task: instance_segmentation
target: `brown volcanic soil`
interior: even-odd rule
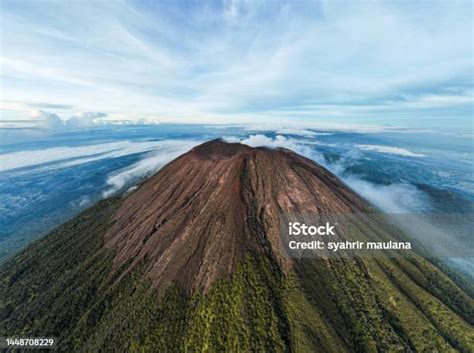
[[[245,145],[212,140],[197,147],[168,164],[126,199],[115,216],[115,223],[106,235],[106,245],[117,249],[114,265],[128,271],[139,265],[144,265],[146,274],[157,289],[165,289],[172,281],[189,293],[199,288],[205,291],[214,280],[234,271],[245,255],[249,253],[267,255],[285,273],[293,264],[281,251],[280,228],[281,217],[297,212],[325,214],[346,213],[359,213],[367,210],[366,203],[328,171],[314,162],[285,149],[252,148]]]

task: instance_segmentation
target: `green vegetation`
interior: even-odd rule
[[[143,275],[147,264],[143,263],[134,272],[126,273],[112,267],[113,251],[103,247],[103,236],[110,226],[114,212],[121,203],[120,198],[102,202],[55,230],[0,267],[0,336],[58,336],[58,350],[65,352],[123,351],[140,352],[403,352],[413,351],[426,352],[474,351],[474,306],[472,298],[433,264],[419,257],[362,259],[336,258],[325,260],[306,259],[296,262],[289,274],[283,275],[274,261],[265,257],[249,254],[234,273],[217,281],[204,293],[197,291],[189,295],[172,283],[164,293],[158,293]]]

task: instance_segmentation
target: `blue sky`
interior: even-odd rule
[[[166,122],[237,123],[246,122],[349,123],[466,129],[472,130],[474,61],[473,6],[471,1],[344,1],[261,1],[255,0],[191,1],[145,1],[113,0],[91,1],[1,0],[1,60],[0,64],[1,118],[3,125],[30,124],[53,127],[69,119],[72,127],[88,126],[98,121],[139,120]]]

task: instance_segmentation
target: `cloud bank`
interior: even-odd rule
[[[122,141],[118,142],[112,142],[100,144],[95,144],[73,147],[58,147],[42,149],[19,151],[0,154],[0,171],[6,171],[29,167],[30,168],[47,168],[51,169],[58,168],[65,168],[98,160],[108,158],[116,158],[133,154],[151,151],[155,149],[159,149],[162,145],[166,145],[166,142],[160,141],[147,141],[141,142]]]
[[[376,145],[356,144],[355,146],[365,151],[370,151],[389,154],[394,154],[409,157],[425,157],[425,154],[415,153],[403,148],[388,146]]]
[[[106,183],[108,188],[102,193],[103,197],[108,197],[120,191],[136,182],[143,177],[153,174],[166,164],[199,144],[201,142],[187,141],[167,140],[169,141],[161,141],[159,148],[157,148],[138,162],[126,168],[107,177]]]
[[[52,113],[42,110],[37,110],[32,113],[32,117],[40,122],[40,126],[44,128],[49,131],[53,131],[74,130],[88,128],[100,125],[105,123],[100,119],[107,117],[107,114],[100,112],[87,112],[77,113],[73,115],[67,120],[63,120],[58,114]]]
[[[387,213],[406,213],[424,211],[429,207],[427,198],[425,194],[414,186],[409,184],[393,183],[389,185],[378,185],[362,179],[352,174],[345,173],[348,164],[361,157],[360,153],[353,151],[346,155],[337,162],[329,163],[325,160],[324,156],[312,147],[314,141],[298,140],[279,135],[274,138],[261,134],[256,134],[243,139],[233,137],[224,139],[229,142],[239,142],[254,147],[263,146],[271,148],[287,148],[315,161],[328,169],[335,174],[350,187],[371,203],[382,210]]]

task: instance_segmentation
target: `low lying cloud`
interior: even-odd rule
[[[250,132],[273,132],[277,134],[288,135],[296,135],[306,137],[311,137],[331,134],[335,132],[341,132],[362,133],[367,134],[388,132],[407,133],[412,133],[432,130],[420,129],[408,129],[400,126],[388,125],[384,124],[380,125],[367,124],[347,122],[343,123],[335,121],[316,121],[306,122],[296,121],[298,122],[278,123],[279,122],[271,123],[264,122],[262,123],[250,123],[243,125],[226,125],[230,127],[240,127]],[[221,125],[218,127],[225,127],[225,125]]]
[[[252,135],[245,139],[240,140],[239,142],[247,145],[253,147],[264,146],[274,148],[280,147],[287,148],[295,148],[296,144],[291,140],[284,136],[278,135],[274,138],[268,137],[262,134],[255,134],[257,135]]]
[[[405,213],[425,210],[428,206],[428,201],[426,195],[414,186],[409,184],[394,183],[387,185],[381,185],[372,183],[352,174],[348,175],[345,172],[350,165],[355,161],[359,160],[362,156],[361,152],[357,150],[353,150],[342,156],[342,158],[336,162],[328,163],[322,154],[310,146],[315,145],[314,141],[308,141],[293,139],[278,134],[274,139],[263,134],[256,134],[244,139],[234,138],[225,138],[230,142],[239,142],[254,147],[264,146],[271,148],[287,148],[315,161],[328,169],[335,174],[350,187],[375,206],[388,213]],[[386,146],[376,146],[379,147],[384,147],[391,148]]]
[[[69,167],[107,158],[116,158],[132,154],[151,151],[159,147],[163,141],[145,141],[139,142],[123,141],[88,145],[73,147],[56,147],[43,149],[20,151],[0,154],[0,171],[5,171],[28,167],[53,169]]]
[[[425,194],[414,186],[409,184],[403,184],[395,183],[387,185],[377,185],[353,176],[342,178],[345,183],[371,203],[387,213],[405,213],[425,210],[428,201]]]
[[[356,144],[355,146],[365,151],[370,151],[389,154],[393,154],[410,157],[425,157],[425,154],[415,153],[403,148],[397,147],[378,145],[376,145]]]
[[[289,128],[280,128],[275,130],[277,134],[290,135],[294,135],[306,137],[312,137],[320,135],[326,135],[329,133],[320,133],[312,131],[307,129]]]
[[[306,157],[314,160],[321,164],[324,164],[324,159],[323,155],[318,152],[311,147],[314,141],[311,143],[306,143],[299,140],[281,135],[277,135],[274,139],[263,134],[257,134],[255,135],[251,135],[247,138],[228,137],[224,137],[224,141],[228,142],[241,143],[253,147],[283,148],[286,148],[294,151]]]
[[[274,125],[264,124],[257,125],[251,124],[243,128],[247,131],[255,132],[262,131],[272,131],[277,134],[284,135],[293,135],[307,137],[312,137],[322,135],[326,135],[331,134],[326,132],[319,132],[313,131],[305,127],[301,127],[301,124],[292,124],[288,125],[288,124],[283,125],[279,124]]]
[[[165,141],[160,141],[160,145],[154,150],[148,154],[140,161],[120,171],[109,176],[106,181],[108,188],[102,193],[103,197],[108,197],[122,190],[126,187],[130,187],[133,183],[146,176],[153,174],[166,164],[177,157],[186,152],[200,143],[199,141],[169,140]]]

